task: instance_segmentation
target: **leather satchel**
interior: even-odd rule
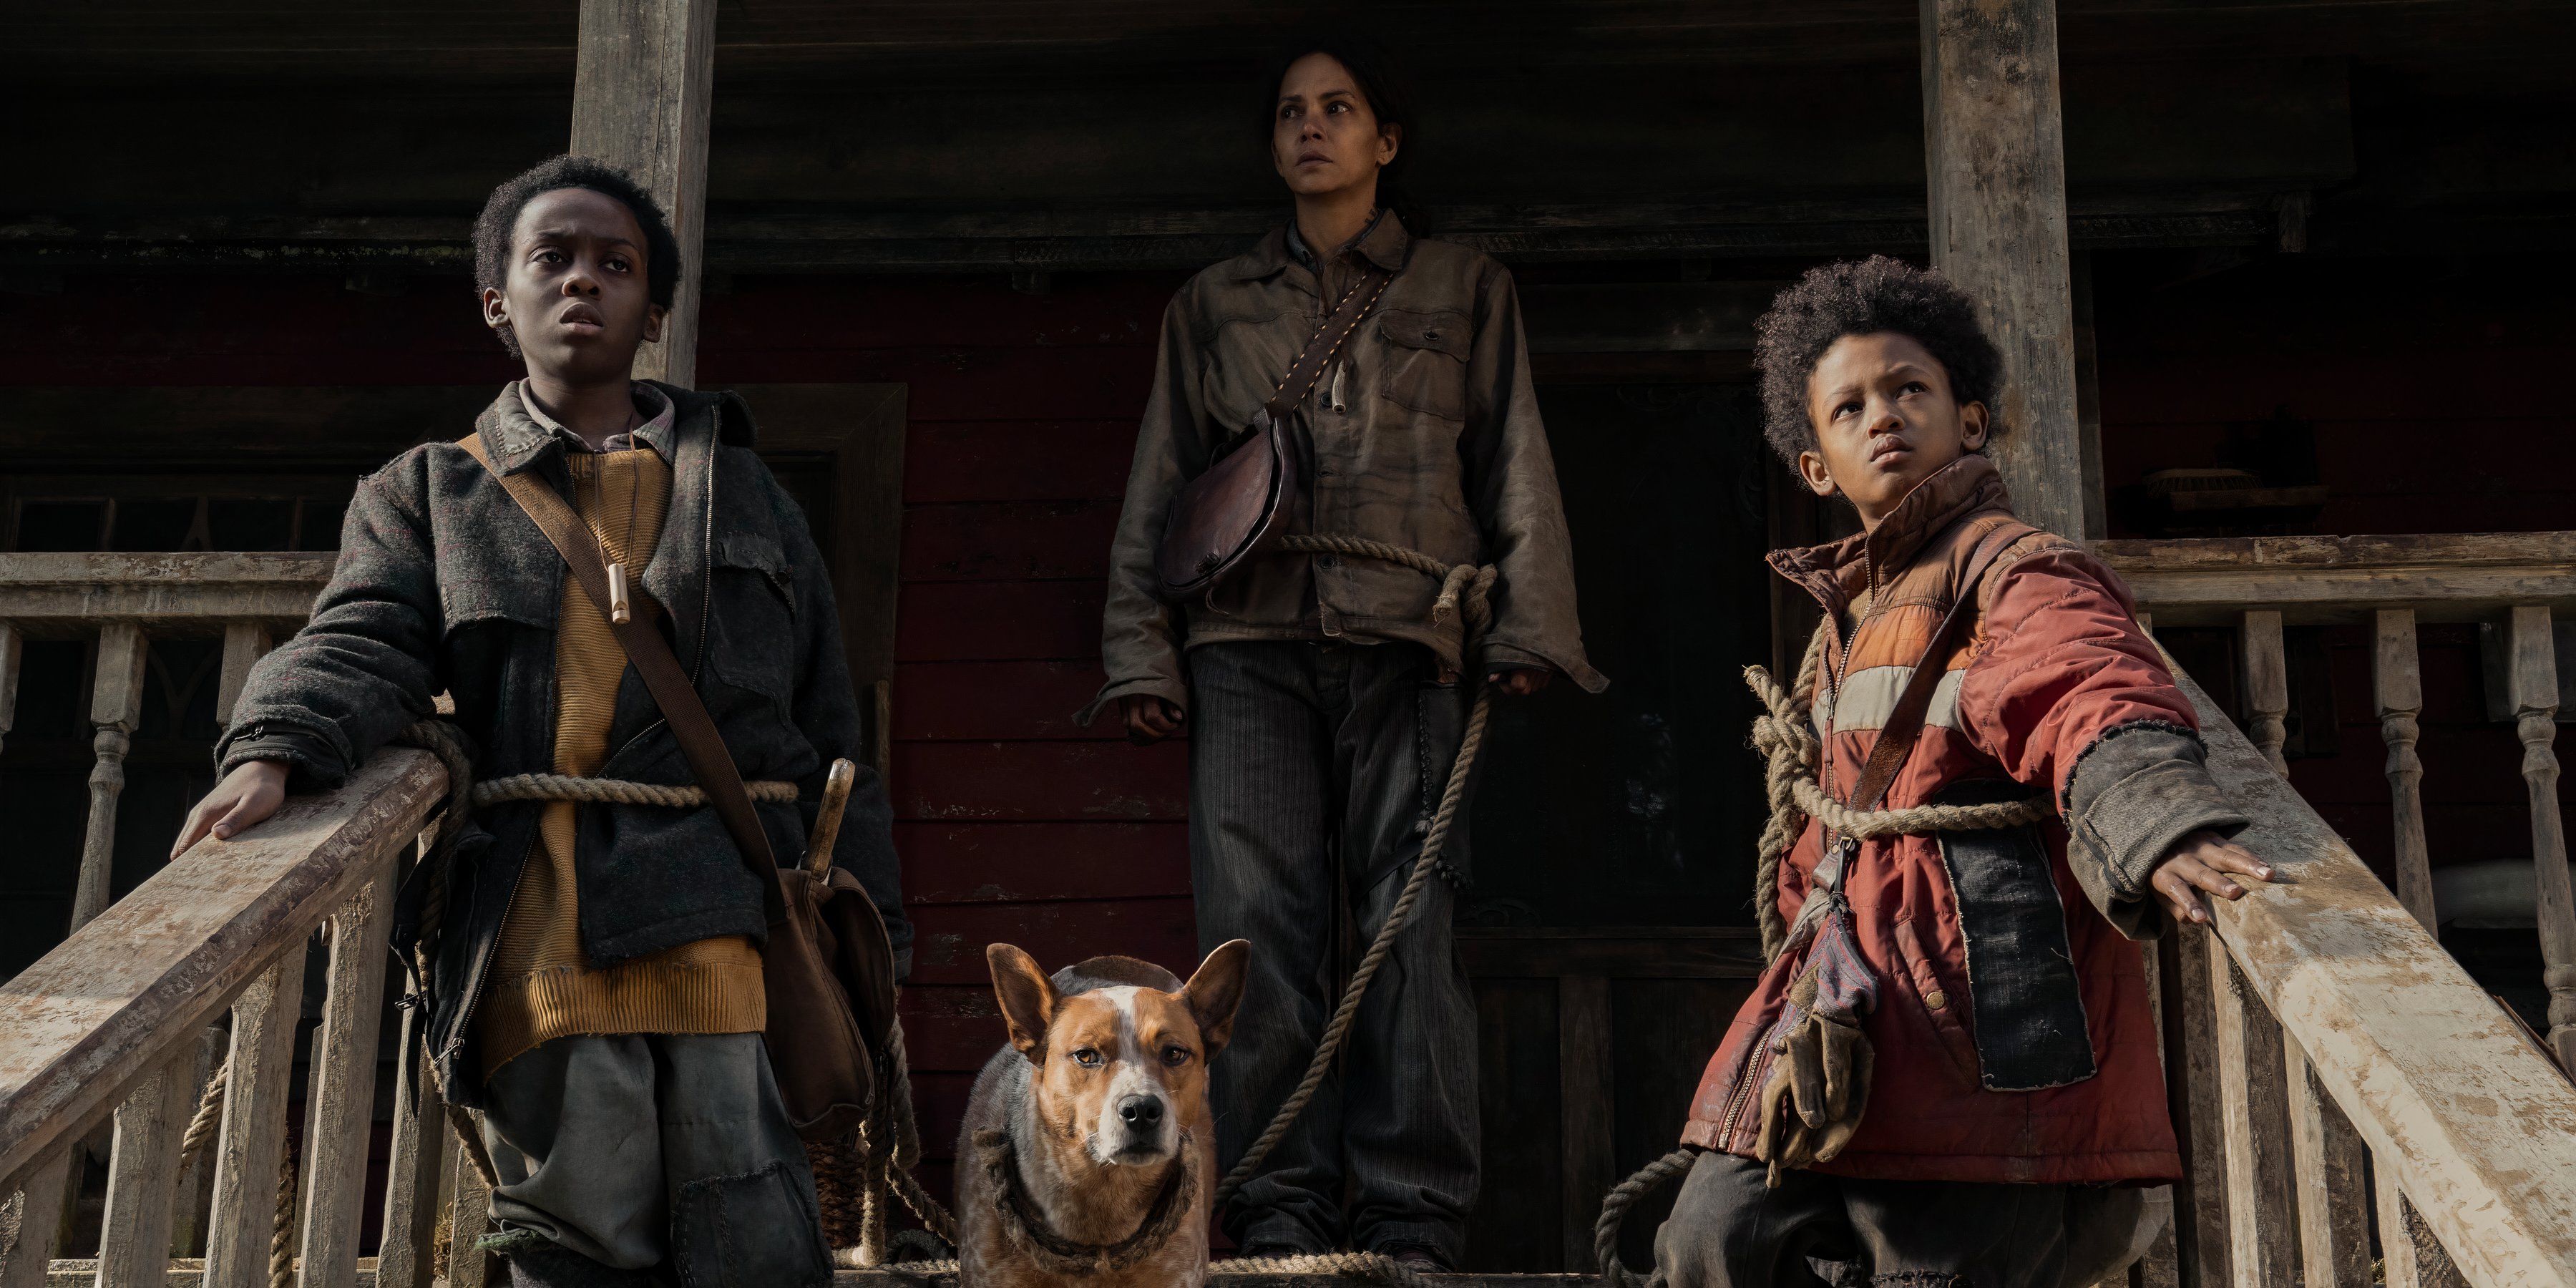
[[[762,950],[767,1029],[764,1037],[776,1084],[794,1127],[806,1142],[826,1143],[849,1138],[868,1112],[875,1085],[876,1057],[884,1052],[894,1020],[894,969],[890,939],[874,904],[849,872],[831,865],[827,841],[805,867],[781,869],[743,780],[711,717],[656,622],[662,607],[636,586],[624,621],[611,616],[612,631],[663,715],[692,771],[763,892],[769,934]],[[477,434],[459,443],[485,466],[555,547],[595,606],[611,605],[611,583],[591,529],[533,469],[507,475],[492,467]],[[818,835],[837,833],[836,819],[826,818]]]
[[[1301,467],[1303,455],[1289,433],[1292,409],[1304,400],[1340,348],[1393,279],[1390,271],[1371,264],[1319,327],[1271,397],[1204,472],[1188,482],[1173,498],[1156,558],[1156,574],[1166,600],[1182,602],[1212,589],[1246,562],[1271,550],[1287,532],[1291,510],[1303,485]]]

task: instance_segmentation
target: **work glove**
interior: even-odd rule
[[[1770,1071],[1760,1091],[1756,1156],[1768,1164],[1767,1185],[1777,1189],[1786,1171],[1831,1160],[1848,1144],[1860,1125],[1871,1086],[1873,1054],[1860,1022],[1875,1004],[1875,980],[1852,940],[1846,908],[1830,908],[1816,929],[1813,947],[1788,993],[1786,1010],[1772,1031]]]

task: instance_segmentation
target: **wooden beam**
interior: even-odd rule
[[[860,209],[796,214],[721,210],[708,214],[700,258],[713,269],[732,272],[919,273],[1196,269],[1242,252],[1277,220],[1275,206],[1185,209],[1047,209],[997,203],[972,213]],[[1513,263],[1917,253],[1929,236],[1922,206],[1908,198],[1706,204],[1652,203],[1457,205],[1428,208],[1440,236]],[[109,221],[0,222],[0,267],[42,272],[216,268],[461,276],[471,274],[470,220],[438,217],[189,215],[138,224]],[[2111,194],[2078,203],[2068,218],[2071,244],[2094,249],[2263,246],[2274,231],[2269,199],[2223,193]]]
[[[187,633],[223,635],[229,622],[249,620],[293,628],[303,623],[336,560],[335,554],[210,553],[197,554],[0,553],[0,612],[30,637],[77,638],[98,632],[100,622],[151,623],[155,634]]]
[[[1977,299],[1987,327],[2005,357],[2000,405],[1990,409],[2003,432],[1991,449],[2022,518],[2062,535],[2085,532],[2083,465],[2076,392],[2064,147],[2058,88],[2057,20],[2054,0],[1919,0],[1931,262]]]
[[[661,341],[639,351],[634,374],[683,386],[694,385],[715,25],[717,0],[581,0],[570,151],[619,165],[644,184],[661,204],[679,243],[682,272]]]

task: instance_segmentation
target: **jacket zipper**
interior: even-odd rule
[[[1849,670],[1849,645],[1873,618],[1882,599],[1875,581],[1875,566],[1864,549],[1862,558],[1869,571],[1870,602],[1854,625],[1848,638],[1841,630],[1835,608],[1819,599],[1820,606],[1825,609],[1825,627],[1839,661],[1826,668],[1836,708]],[[1748,1061],[1744,1075],[1733,1089],[1721,1120],[1722,1139],[1731,1144],[1738,1129],[1741,1112],[1756,1087],[1761,1085],[1773,1059],[1771,1048],[1779,1028],[1778,1020],[1757,1038],[1758,1046]],[[1830,792],[1832,751],[1829,736],[1820,750],[1820,786]]]

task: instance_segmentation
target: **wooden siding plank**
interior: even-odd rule
[[[1104,675],[1099,661],[1085,659],[1057,661],[1033,660],[986,662],[909,663],[897,669],[893,736],[906,741],[1042,740],[1125,740],[1124,724],[1105,715],[1085,728],[1074,721],[1102,685]]]
[[[901,587],[896,657],[900,663],[1033,659],[1097,659],[1100,654],[1105,584],[1097,579],[1046,582],[916,583]]]
[[[906,901],[917,904],[1010,903],[1072,899],[1108,899],[1188,895],[1190,888],[1187,824],[1177,821],[1142,823],[955,823],[914,821],[895,824],[896,847],[904,862]]]
[[[1187,744],[1175,740],[1140,748],[1121,743],[1059,742],[899,743],[894,747],[893,806],[897,819],[952,821],[1070,821],[1141,822],[1184,819],[1187,811]]]
[[[1017,944],[1051,970],[1110,951],[1155,962],[1186,978],[1198,962],[1197,935],[1191,901],[1181,898],[1022,904],[965,904],[912,909],[916,933],[913,984],[943,983],[989,987],[990,978],[984,955],[985,946],[998,942]]]
[[[908,506],[901,575],[906,582],[938,581],[1104,579],[1120,504],[1114,500],[916,505]]]

